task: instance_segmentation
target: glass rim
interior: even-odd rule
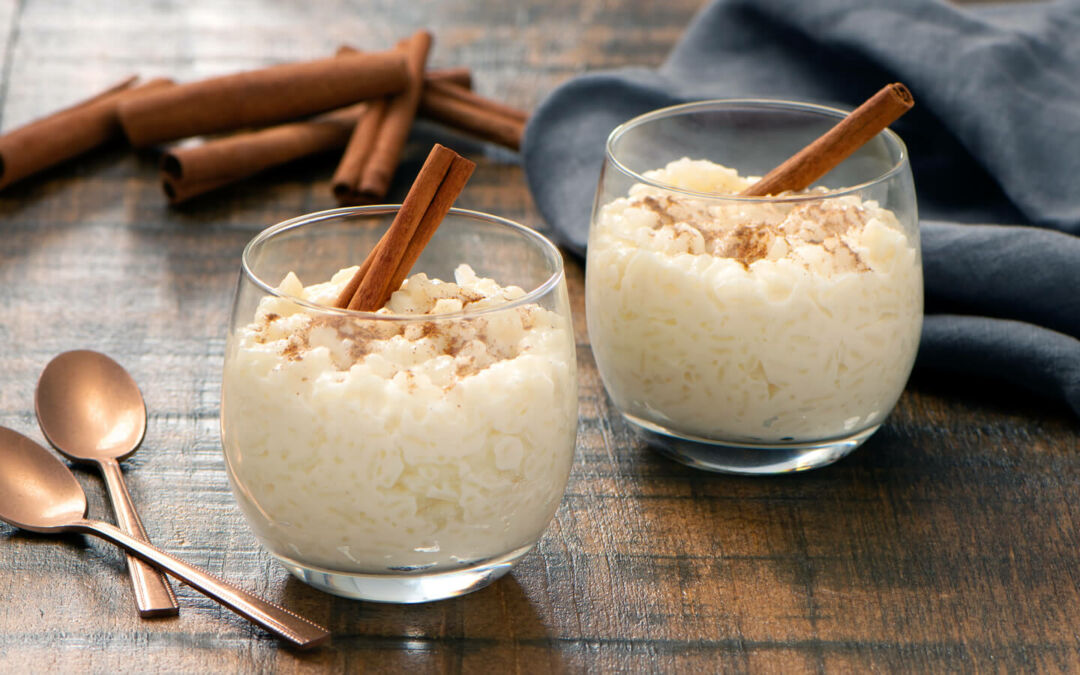
[[[378,204],[331,209],[309,213],[280,222],[261,231],[246,244],[241,257],[242,275],[270,296],[278,297],[319,313],[381,321],[402,322],[423,322],[465,318],[469,319],[496,312],[505,311],[538,300],[557,287],[565,275],[563,256],[553,242],[532,228],[499,216],[466,209],[451,208],[447,215],[461,216],[512,229],[537,246],[553,266],[553,272],[542,282],[519,298],[491,307],[438,314],[394,314],[345,309],[318,304],[280,291],[261,278],[252,270],[249,260],[255,249],[281,233],[300,227],[347,216],[380,215],[395,213],[400,210],[402,204]]]
[[[697,191],[682,188],[657,180],[648,178],[624,165],[615,155],[614,144],[626,133],[646,123],[690,112],[739,106],[754,106],[764,109],[783,109],[812,113],[829,118],[842,118],[852,111],[825,105],[781,99],[749,98],[700,100],[661,108],[636,116],[617,126],[610,133],[605,144],[605,158],[617,169],[634,180],[657,188],[698,198],[754,203],[795,203],[840,197],[860,191],[889,179],[902,170],[909,160],[906,145],[898,135],[888,127],[881,132],[898,150],[897,160],[888,170],[868,181],[819,194],[802,194],[779,196],[743,196]]]

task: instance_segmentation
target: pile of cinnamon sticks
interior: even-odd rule
[[[0,136],[0,188],[121,137],[138,149],[196,136],[214,136],[198,144],[166,149],[161,166],[162,186],[171,204],[176,204],[292,160],[319,153],[342,152],[332,183],[334,195],[342,206],[384,201],[413,122],[418,116],[487,141],[518,150],[528,114],[471,92],[471,74],[467,68],[426,69],[433,39],[428,31],[420,31],[385,52],[364,52],[343,46],[335,56],[309,62],[285,64],[182,84],[160,78],[138,85],[134,76],[81,103]]]

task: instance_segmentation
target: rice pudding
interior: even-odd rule
[[[549,522],[562,497],[571,464],[576,433],[577,406],[573,332],[564,316],[535,304],[517,302],[526,292],[478,277],[468,265],[460,265],[449,283],[414,274],[375,315],[317,311],[301,302],[330,306],[357,269],[341,269],[327,282],[306,286],[290,272],[273,295],[262,296],[251,322],[230,334],[223,385],[222,424],[228,469],[237,499],[260,539],[276,556],[329,570],[368,573],[453,569],[531,546]]]
[[[918,244],[909,240],[893,212],[855,194],[833,195],[819,188],[796,200],[728,200],[756,181],[710,161],[682,159],[642,175],[673,190],[638,182],[624,196],[598,207],[591,230],[587,261],[587,315],[590,338],[601,375],[617,406],[630,417],[691,437],[752,443],[781,443],[834,438],[876,427],[892,409],[910,374],[921,330],[923,294]]]

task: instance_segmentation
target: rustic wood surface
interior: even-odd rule
[[[77,536],[55,539],[0,527],[0,672],[349,670],[439,672],[567,671],[1080,670],[1080,427],[1065,409],[989,383],[945,383],[916,378],[883,429],[860,451],[830,468],[790,477],[747,479],[702,473],[665,460],[641,443],[611,408],[593,362],[584,323],[582,268],[571,260],[569,272],[579,347],[581,422],[576,459],[564,503],[539,545],[510,576],[468,597],[420,606],[389,606],[334,599],[291,578],[256,544],[228,490],[218,430],[219,389],[226,323],[242,247],[260,228],[295,215],[334,206],[328,185],[335,161],[324,157],[284,168],[177,209],[169,209],[157,183],[156,156],[116,147],[42,174],[0,193],[0,423],[42,441],[31,403],[36,379],[49,358],[67,349],[90,348],[109,353],[131,371],[147,398],[150,427],[140,452],[124,464],[129,485],[152,540],[177,555],[332,628],[332,646],[299,654],[186,587],[178,586],[180,617],[142,622],[135,615],[120,553],[107,544]],[[326,56],[342,42],[379,49],[423,25],[437,30],[434,64],[471,66],[480,92],[527,108],[563,79],[586,69],[661,62],[700,0],[581,2],[577,0],[310,3],[297,0],[158,2],[6,0],[0,3],[0,128],[10,129],[134,73],[189,79],[275,62]],[[451,142],[481,163],[460,203],[541,227],[515,154],[418,127],[393,193],[399,197],[432,138]],[[96,474],[79,471],[95,515],[111,517]]]

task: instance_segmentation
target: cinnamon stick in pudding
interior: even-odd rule
[[[363,264],[362,269],[367,268],[347,306],[353,310],[373,311],[383,305],[388,294],[390,279],[394,276],[409,242],[445,177],[456,154],[443,146],[436,144],[429,154],[388,230],[369,256],[372,262]]]
[[[384,198],[388,190],[414,119],[423,87],[424,73],[432,42],[432,35],[427,31],[419,31],[397,46],[407,55],[409,80],[405,90],[389,99],[386,104],[386,109],[374,135],[373,143],[368,146],[369,138],[360,134],[362,124],[358,126],[346,150],[333,182],[334,190],[340,201],[359,202],[374,202]],[[363,150],[367,150],[365,160],[359,159]],[[353,55],[346,54],[337,58],[349,58]],[[346,173],[358,169],[358,174]]]
[[[528,116],[526,112],[486,98],[448,82],[428,82],[421,98],[419,114],[423,117],[515,150],[519,149]]]
[[[913,107],[913,99],[908,89],[902,83],[894,83],[884,87],[827,132],[771,171],[759,181],[742,192],[740,196],[762,196],[779,194],[783,192],[803,190],[820,178]]]
[[[475,163],[436,143],[425,162],[390,227],[338,298],[336,306],[360,311],[373,311],[383,306],[406,277],[425,246],[461,191],[475,168]]]
[[[419,223],[388,286],[388,291],[384,300],[379,306],[385,303],[393,292],[399,289],[444,218],[476,168],[475,163],[461,156],[455,156],[439,188]]]
[[[119,110],[124,132],[134,146],[142,147],[186,137],[278,123],[337,108],[364,100],[402,91],[410,81],[403,55],[395,52],[378,53],[358,53],[301,63],[286,64],[183,84],[123,103]]]
[[[82,154],[109,141],[122,136],[117,110],[122,101],[172,84],[171,80],[159,78],[134,87],[137,77],[133,76],[84,101],[18,128],[0,137],[0,189],[28,176]]]
[[[299,158],[344,147],[358,121],[364,117],[374,103],[360,103],[305,121],[271,127],[255,132],[237,134],[191,147],[176,148],[165,154],[162,160],[162,186],[171,204],[181,203],[191,198],[248,177],[268,168],[289,162]]]

